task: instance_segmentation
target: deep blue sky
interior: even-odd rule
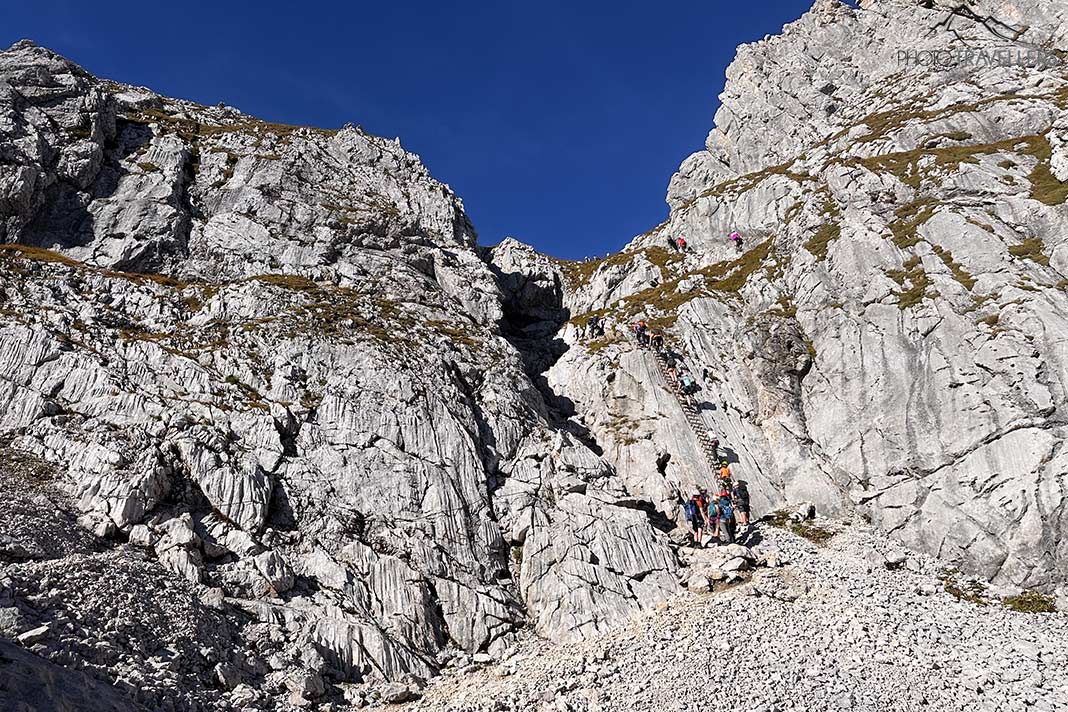
[[[208,104],[222,101],[270,121],[333,127],[352,121],[379,135],[400,137],[404,147],[420,155],[433,174],[459,193],[485,245],[512,235],[558,257],[573,258],[614,250],[667,217],[664,199],[669,178],[685,156],[703,146],[736,45],[773,33],[808,9],[812,0],[610,2],[606,1],[464,2],[385,0],[374,2],[236,2],[10,0],[0,11],[0,46],[28,37],[74,60],[95,74]]]

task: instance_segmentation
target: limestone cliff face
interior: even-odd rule
[[[826,513],[865,516],[903,542],[1005,586],[1064,591],[1068,559],[1068,454],[1064,453],[1068,315],[1068,76],[1065,2],[862,2],[859,9],[821,0],[781,34],[739,49],[707,147],[686,160],[668,187],[669,219],[604,261],[564,264],[512,240],[481,250],[459,199],[398,144],[349,127],[331,131],[266,123],[225,106],[206,107],[93,77],[63,58],[25,41],[0,54],[0,504],[0,633],[81,674],[60,678],[21,655],[19,680],[53,679],[56,703],[105,679],[147,709],[292,708],[318,699],[363,701],[383,680],[411,680],[507,648],[524,627],[555,640],[574,640],[615,626],[678,591],[675,552],[682,494],[711,477],[698,443],[651,355],[630,344],[627,326],[640,316],[660,326],[702,383],[702,416],[762,514],[787,502],[811,501]],[[908,53],[963,49],[952,66],[916,66]],[[686,237],[690,252],[672,252],[667,237]],[[733,230],[745,238],[740,252],[726,240]],[[593,315],[605,322],[604,334],[586,328]]]
[[[559,266],[573,320],[561,335],[572,347],[549,373],[548,382],[571,400],[627,486],[672,517],[680,492],[708,475],[677,407],[656,384],[653,360],[626,343],[626,323],[642,316],[664,326],[697,373],[710,368],[702,394],[707,424],[730,446],[763,509],[803,498],[830,512],[859,511],[902,541],[1006,586],[1063,587],[1068,566],[1068,457],[1065,450],[1068,306],[1068,170],[1065,135],[1068,118],[1068,73],[1063,62],[1068,6],[1062,2],[862,2],[859,9],[823,0],[776,36],[739,48],[706,149],[688,157],[670,183],[671,218],[605,261]],[[919,66],[914,58],[926,50],[954,50],[952,66]],[[609,320],[608,337],[587,336],[581,327],[593,313]],[[693,251],[681,257],[668,248],[667,237],[685,237]],[[740,253],[726,239],[734,230],[745,239]]]
[[[570,640],[615,625],[677,590],[675,554],[644,512],[633,507],[611,466],[569,429],[530,378],[504,315],[508,282],[483,261],[460,200],[398,144],[349,127],[332,131],[268,124],[227,107],[209,108],[96,78],[45,49],[23,42],[0,54],[0,243],[0,327],[0,435],[4,444],[5,539],[0,540],[0,627],[11,637],[41,623],[69,633],[40,636],[39,652],[112,679],[132,669],[145,680],[130,692],[151,709],[223,706],[254,689],[300,705],[324,693],[323,682],[350,683],[429,676],[454,656],[503,649],[525,623],[549,639]],[[114,647],[104,621],[85,615],[78,574],[101,570],[106,580],[130,546],[150,553],[136,568],[141,583],[121,595],[155,597],[166,581],[187,581],[175,604],[162,605],[162,614],[222,620],[203,659],[183,657],[183,682],[172,685],[136,646]],[[105,551],[53,542],[39,527],[68,496],[80,524],[119,546]],[[157,637],[174,651],[198,644],[178,623],[150,632],[132,621],[122,640]],[[18,458],[34,460],[47,483],[32,497]],[[42,581],[51,606],[27,605]]]

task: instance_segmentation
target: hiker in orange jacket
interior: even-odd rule
[[[726,489],[730,489],[731,487],[732,474],[727,460],[723,460],[721,463],[721,467],[719,473],[721,481]]]

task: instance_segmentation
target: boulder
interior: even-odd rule
[[[686,586],[689,591],[696,593],[708,592],[710,589],[709,576],[694,573],[686,581]]]
[[[407,685],[397,682],[385,684],[379,691],[382,701],[388,704],[398,704],[413,701],[419,699],[420,695],[418,691],[412,689]]]
[[[15,639],[19,644],[28,647],[45,639],[50,632],[50,626],[46,624],[31,629],[18,634]]]
[[[283,556],[278,551],[266,551],[256,556],[253,560],[258,571],[266,580],[276,594],[283,593],[292,588],[294,581],[294,574],[292,568]]]

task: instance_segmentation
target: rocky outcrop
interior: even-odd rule
[[[1065,388],[1068,367],[1063,350],[1068,219],[1061,136],[1068,104],[1068,79],[1063,64],[1066,6],[1059,2],[862,2],[858,8],[827,0],[775,36],[739,48],[706,149],[688,157],[670,183],[670,219],[604,261],[560,266],[572,319],[561,335],[572,347],[549,373],[549,382],[571,400],[627,486],[678,520],[677,494],[710,476],[686,435],[684,416],[653,377],[650,357],[631,346],[626,326],[640,316],[667,329],[671,345],[702,378],[705,423],[728,445],[736,474],[748,479],[761,512],[790,501],[813,501],[822,512],[860,512],[901,541],[996,582],[1051,591],[1065,585],[1068,556],[1068,507],[1064,484]],[[583,326],[592,315],[607,320],[607,337],[592,336]],[[685,237],[692,250],[681,255],[669,247],[667,237]],[[740,251],[726,239],[735,230],[743,237]]]
[[[20,576],[7,600],[12,636],[50,622],[51,614],[27,603],[38,579],[79,552],[67,546],[27,559],[47,544],[33,536],[33,523],[60,505],[89,532],[149,558],[123,563],[156,582],[160,566],[205,610],[235,624],[220,631],[220,655],[182,690],[147,677],[142,700],[151,707],[249,704],[250,685],[259,705],[298,706],[351,689],[362,695],[387,679],[413,685],[456,656],[503,651],[525,622],[550,639],[570,640],[617,625],[679,589],[669,541],[632,502],[613,469],[557,416],[533,381],[544,367],[516,350],[517,334],[536,342],[541,321],[556,329],[567,314],[542,299],[551,286],[513,278],[485,263],[459,199],[398,144],[351,127],[330,131],[266,123],[227,107],[205,107],[97,78],[45,49],[22,41],[0,55],[0,242],[0,431],[9,457],[35,461],[48,471],[48,494],[25,506],[2,542]],[[33,650],[105,677],[151,666],[150,656],[88,658],[65,638],[41,636]],[[93,637],[96,623],[86,615],[71,636]],[[153,585],[138,584],[132,595],[150,596]],[[57,599],[78,595],[57,586]]]

